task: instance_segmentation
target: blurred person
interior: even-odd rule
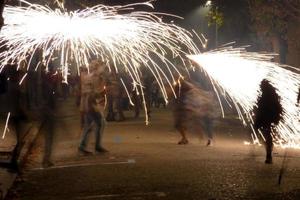
[[[84,77],[83,76],[83,81],[82,85],[84,88],[84,96],[82,96],[82,101],[81,101],[84,113],[84,124],[82,134],[82,136],[78,150],[83,154],[87,154],[92,153],[86,150],[86,146],[88,135],[92,128],[93,123],[95,126],[95,137],[96,135],[95,144],[95,151],[99,153],[104,153],[108,151],[102,147],[102,138],[104,130],[105,124],[104,112],[105,100],[105,81],[102,75],[106,67],[106,65],[101,61],[92,61],[89,67],[90,73]]]
[[[26,83],[27,88],[26,89],[28,93],[27,97],[28,99],[28,107],[31,108],[36,108],[38,105],[38,86],[37,88],[38,82],[38,72],[32,69],[29,69],[27,73],[28,74],[26,78],[27,80],[26,79],[27,85]]]
[[[134,118],[137,118],[135,119],[139,118],[140,114],[140,110],[142,102],[141,101],[141,96],[137,94],[137,90],[136,92],[137,89],[135,89],[135,90],[131,92],[131,96],[134,106],[133,105],[134,113]]]
[[[44,70],[42,73],[42,103],[41,107],[42,121],[42,127],[44,130],[45,136],[45,142],[44,155],[42,163],[43,167],[49,167],[54,165],[51,161],[52,147],[53,143],[54,131],[55,111],[56,105],[56,91],[57,81],[56,72],[53,66],[49,65],[49,71],[47,72]]]
[[[5,89],[0,96],[1,101],[1,105],[0,113],[5,119],[10,111],[10,117],[7,125],[13,129],[16,135],[16,144],[12,152],[11,160],[9,168],[15,172],[19,172],[18,159],[23,145],[22,128],[22,123],[27,120],[26,111],[26,99],[22,93],[19,83],[22,77],[22,72],[17,70],[17,66],[9,65],[5,67],[2,73],[2,78],[7,80]]]
[[[280,103],[280,98],[276,91],[276,89],[272,86],[268,80],[265,79],[260,83],[261,95],[258,97],[256,105],[254,108],[254,128],[256,131],[260,130],[265,138],[266,157],[265,164],[272,164],[272,159],[273,141],[272,132],[273,128],[277,125],[282,118],[283,109]]]
[[[127,99],[127,94],[123,85],[120,81],[121,77],[125,85],[127,85],[127,77],[122,74],[117,74],[116,72],[112,72],[111,76],[107,79],[106,87],[107,89],[108,110],[107,116],[106,117],[107,121],[124,121],[125,119],[124,113],[123,112],[124,108],[123,101],[126,97]]]
[[[212,144],[213,136],[212,130],[213,126],[214,110],[214,102],[213,93],[208,91],[203,90],[199,88],[194,84],[186,80],[180,79],[176,85],[175,90],[177,97],[174,102],[174,107],[173,111],[175,128],[178,130],[181,135],[181,140],[177,143],[180,145],[184,144],[188,144],[188,140],[186,136],[187,129],[192,123],[196,124],[196,129],[200,128],[207,136],[207,146],[210,146]]]
[[[150,120],[151,118],[151,110],[152,94],[154,78],[152,74],[150,74],[147,70],[146,72],[146,68],[142,68],[143,77],[142,78],[144,94],[145,98],[145,102],[147,110],[147,114],[149,118]]]
[[[91,93],[91,85],[87,83],[86,78],[88,74],[88,69],[85,67],[80,67],[79,87],[79,90],[77,94],[77,98],[76,103],[79,107],[80,113],[80,120],[81,128],[83,128],[84,122],[84,107],[87,96],[90,91]]]
[[[69,95],[70,87],[70,82],[68,83],[63,81],[62,83],[61,81],[62,96],[62,97],[65,101]]]

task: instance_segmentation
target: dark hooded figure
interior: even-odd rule
[[[280,103],[280,98],[276,91],[276,89],[272,86],[268,80],[264,79],[261,83],[260,86],[261,92],[262,92],[260,97],[258,97],[257,104],[255,108],[254,109],[254,126],[255,130],[260,130],[262,133],[265,139],[266,154],[266,158],[265,163],[270,164],[272,163],[272,158],[273,140],[271,132],[272,132],[272,128],[278,124],[282,117],[282,113],[283,111],[282,107]]]

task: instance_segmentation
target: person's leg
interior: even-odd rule
[[[19,119],[14,117],[15,118],[11,118],[11,121],[10,119],[12,125],[15,129],[16,139],[17,140],[16,143],[15,148],[13,149],[11,161],[11,168],[16,171],[19,171],[18,162],[18,160],[22,146],[21,135],[21,124]]]
[[[105,125],[105,120],[103,116],[99,113],[98,112],[95,116],[96,130],[95,135],[96,133],[95,150],[98,152],[107,152],[107,150],[102,147],[102,141],[103,133]]]
[[[92,113],[86,113],[84,117],[84,126],[83,128],[81,141],[79,146],[79,150],[83,152],[86,152],[85,148],[86,146],[88,135],[89,131],[90,131],[93,120],[91,114]]]
[[[181,145],[182,144],[188,144],[188,141],[186,136],[186,132],[185,128],[181,127],[179,128],[178,129],[178,130],[181,136],[181,140],[177,143]]]
[[[45,131],[44,129],[45,135],[45,149],[43,161],[43,165],[44,167],[48,167],[52,165],[53,165],[50,160],[52,151],[53,138],[54,130],[54,119],[52,115],[48,114],[45,118],[44,120],[45,126]]]
[[[100,135],[100,139],[99,143],[101,144],[102,143],[102,139],[104,131],[105,125],[106,127],[106,122],[104,117],[105,116],[101,115],[101,122]]]
[[[213,124],[213,120],[207,116],[205,116],[204,118],[203,116],[202,122],[202,124],[201,122],[203,129],[204,127],[204,131],[207,137],[207,146],[210,146],[212,142],[213,138],[213,130],[212,132]]]
[[[134,105],[135,118],[138,118],[140,114],[140,105],[139,96],[135,93],[137,92],[133,91],[132,96],[132,98]]]
[[[115,121],[114,110],[114,99],[112,95],[108,95],[107,98],[107,102],[108,100],[107,104],[108,112],[106,118],[107,121]]]
[[[265,128],[262,130],[264,138],[265,138],[265,142],[266,154],[266,158],[265,163],[267,164],[271,164],[272,162],[272,157],[273,143],[273,139],[271,133],[271,128],[267,127],[269,128]]]
[[[174,117],[174,123],[176,130],[180,133],[181,137],[181,140],[177,143],[181,145],[182,144],[188,144],[188,141],[186,135],[186,121],[184,120],[185,118],[184,112],[178,111],[176,111],[173,113]]]
[[[117,121],[124,121],[125,119],[125,117],[123,111],[122,98],[120,95],[118,98],[117,96],[116,103],[117,117]]]
[[[96,121],[96,137],[95,146],[95,150],[100,153],[104,153],[108,151],[106,149],[102,147],[102,139],[105,126],[105,120],[104,116],[103,116],[99,113],[97,113],[97,117],[95,117]]]
[[[83,129],[85,122],[85,116],[84,112],[80,112],[80,119],[81,129]]]

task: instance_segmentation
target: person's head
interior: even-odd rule
[[[88,70],[87,68],[82,66],[82,67],[79,68],[79,70],[80,74],[85,74],[89,71]]]
[[[261,91],[267,93],[275,93],[275,89],[267,79],[263,79],[261,82],[260,87]]]
[[[105,64],[102,60],[98,59],[99,60],[92,60],[90,64],[89,65],[89,70],[91,73],[96,72],[99,74],[103,72],[104,72],[105,68]]]

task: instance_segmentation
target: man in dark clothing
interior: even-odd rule
[[[272,129],[278,124],[282,117],[282,113],[283,111],[282,107],[280,103],[280,98],[276,91],[276,89],[272,86],[268,80],[264,79],[261,83],[260,87],[261,91],[262,92],[260,97],[258,98],[256,107],[254,109],[254,126],[255,130],[260,130],[262,133],[265,139],[266,154],[266,158],[265,163],[267,164],[271,164],[272,162],[273,138],[272,137]]]
[[[6,78],[7,81],[6,92],[0,95],[1,103],[6,106],[2,106],[0,111],[1,115],[8,115],[10,112],[10,117],[8,122],[8,126],[13,128],[15,132],[16,136],[16,144],[12,152],[11,163],[10,168],[18,172],[19,171],[18,162],[19,155],[23,144],[22,140],[21,131],[21,124],[26,118],[25,113],[25,109],[23,105],[25,104],[23,96],[20,87],[19,83],[21,76],[21,72],[16,70],[16,66],[7,66],[3,72],[2,76]]]

